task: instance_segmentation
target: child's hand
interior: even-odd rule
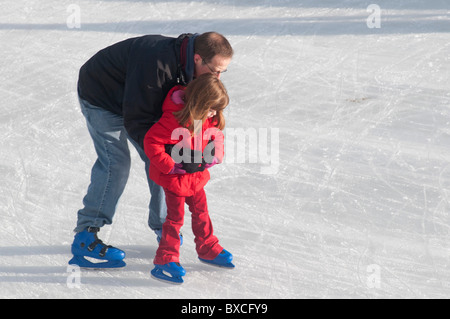
[[[174,167],[172,169],[168,174],[186,174],[186,171],[182,169],[183,165],[182,163],[175,163]]]
[[[210,163],[205,163],[204,166],[205,169],[208,169],[212,167],[217,164],[219,164],[219,162],[218,158],[214,156],[213,161]]]

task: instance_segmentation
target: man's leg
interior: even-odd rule
[[[116,206],[122,194],[128,179],[130,168],[130,157],[126,133],[123,123],[123,117],[112,113],[101,108],[92,105],[86,101],[80,99],[80,103],[82,112],[86,119],[89,132],[92,138],[98,158],[93,167],[91,173],[91,181],[86,195],[83,200],[84,208],[78,211],[78,218],[76,232],[80,232],[84,230],[88,227],[101,227],[107,224],[111,224],[115,213]]]
[[[149,176],[149,172],[150,162],[147,156],[142,148],[132,139],[128,137],[129,141],[134,145],[145,165],[145,169],[150,192],[151,196],[149,206],[149,216],[148,223],[149,227],[153,230],[161,230],[164,223],[166,219],[167,213],[167,208],[165,198],[165,194],[163,188],[151,180]]]

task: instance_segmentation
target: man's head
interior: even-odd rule
[[[194,76],[197,77],[208,72],[209,73],[215,74],[219,79],[221,74],[227,71],[227,68],[234,54],[232,47],[226,38],[221,34],[214,32],[208,32],[202,34],[195,39],[194,52],[195,73]]]

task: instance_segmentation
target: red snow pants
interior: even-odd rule
[[[208,212],[206,194],[203,188],[192,196],[188,197],[179,196],[165,189],[167,209],[167,217],[162,229],[162,237],[154,260],[154,264],[161,265],[172,262],[179,262],[180,239],[179,236],[180,230],[184,223],[184,205],[187,204],[192,215],[192,228],[195,238],[196,250],[199,257],[207,260],[211,260],[217,257],[223,249],[219,244],[217,237],[213,233],[213,227]]]

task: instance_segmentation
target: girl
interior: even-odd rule
[[[221,131],[224,127],[225,123],[222,112],[229,103],[229,98],[226,90],[221,81],[214,74],[205,74],[192,81],[187,87],[176,86],[169,93],[163,105],[163,116],[146,134],[144,142],[144,149],[150,161],[150,178],[164,188],[167,207],[167,218],[163,226],[161,239],[154,261],[155,267],[151,273],[156,278],[178,283],[182,283],[185,271],[179,262],[180,237],[179,233],[184,221],[184,204],[187,203],[192,214],[192,228],[195,236],[196,250],[201,261],[223,267],[234,268],[232,262],[233,256],[220,245],[217,238],[213,233],[213,227],[208,212],[206,196],[204,187],[210,178],[208,170],[214,165],[222,162],[223,156],[223,135]]]

